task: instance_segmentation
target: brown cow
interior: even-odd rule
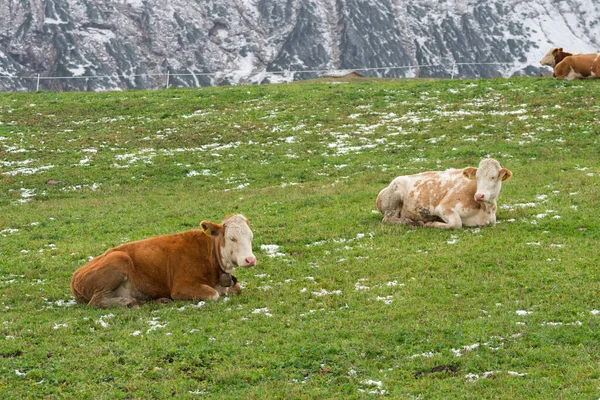
[[[584,78],[600,78],[600,53],[582,54],[575,54],[564,52],[562,48],[552,48],[540,61],[541,65],[546,65],[554,68],[553,76],[557,78],[563,78],[569,80]]]
[[[413,175],[399,176],[392,181],[389,186],[381,190],[376,201],[377,207],[383,216],[383,222],[434,227],[448,229],[466,226],[483,226],[489,224],[495,224],[496,220],[497,199],[500,191],[502,182],[511,178],[512,174],[510,170],[501,167],[497,160],[489,158],[481,161],[478,168],[468,167],[461,170],[452,169],[444,171],[435,171],[425,172]]]
[[[201,221],[202,229],[155,237],[128,243],[110,249],[74,272],[71,284],[71,289],[77,301],[104,308],[111,306],[125,306],[134,307],[145,301],[154,300],[165,302],[171,300],[217,300],[220,294],[240,293],[240,286],[231,274],[237,266],[250,267],[256,265],[256,259],[252,252],[251,242],[253,237],[248,221],[243,215],[235,214],[226,217],[221,225],[208,221]]]
[[[555,66],[554,71],[554,76],[557,78],[563,78],[569,80],[587,78],[600,78],[600,53],[594,53],[590,54],[580,54],[567,57]]]

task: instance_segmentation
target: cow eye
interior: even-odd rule
[[[230,237],[230,240],[233,242],[237,242],[237,239],[233,237]]]

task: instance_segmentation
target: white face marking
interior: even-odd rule
[[[551,67],[555,67],[555,58],[553,52],[558,48],[552,48],[540,61],[541,65],[546,65]]]
[[[252,244],[253,234],[247,223],[247,219],[242,215],[236,214],[227,219],[224,223],[224,245],[221,250],[222,260],[227,272],[231,272],[233,268],[241,266],[248,267],[252,266],[256,264],[256,259],[252,251]]]
[[[499,162],[493,159],[483,159],[480,163],[476,173],[477,189],[474,199],[477,201],[481,201],[491,203],[495,203],[500,192],[502,179],[499,174],[501,168]]]

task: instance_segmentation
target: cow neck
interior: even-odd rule
[[[222,264],[221,252],[220,247],[220,236],[216,236],[213,241],[213,246],[214,250],[213,251],[215,261],[219,269],[219,284],[223,287],[229,287],[232,285],[232,281],[235,285],[235,277],[232,276],[232,274],[227,272]]]

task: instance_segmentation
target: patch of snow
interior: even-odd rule
[[[269,309],[265,307],[266,308],[261,308],[253,310],[252,313],[253,314],[262,314],[268,317],[272,317],[272,315],[269,311]]]
[[[272,244],[268,244],[270,245],[262,245],[260,246],[261,250],[265,251],[269,257],[280,257],[285,256],[285,254],[278,251],[280,247],[278,245]]]
[[[516,313],[517,315],[522,316],[528,315],[532,314],[532,311],[522,310],[517,310]]]

